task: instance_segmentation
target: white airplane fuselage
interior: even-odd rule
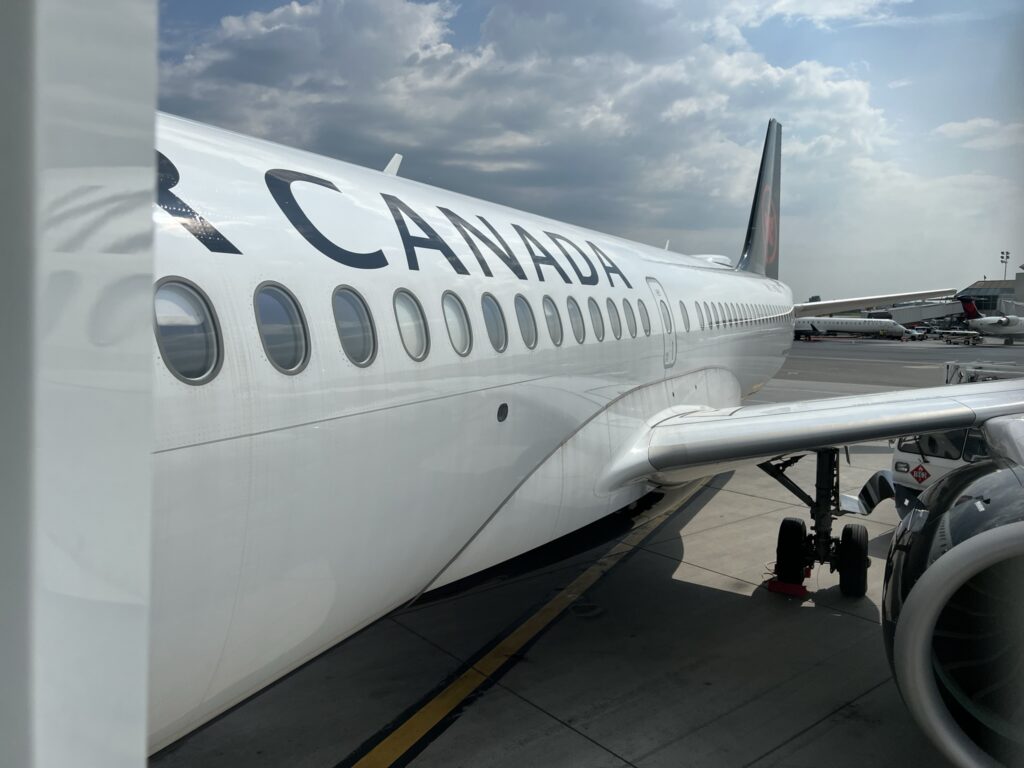
[[[842,334],[847,335],[870,336],[892,338],[901,338],[907,334],[907,329],[893,319],[845,317],[800,317],[795,320],[794,331],[796,335],[806,336],[822,334],[835,335]]]
[[[1024,339],[1024,322],[1020,317],[1014,316],[988,316],[979,318],[966,320],[969,330],[975,331],[985,336],[1001,338]]]
[[[779,281],[576,227],[356,166],[166,116],[159,116],[157,148],[178,174],[169,188],[234,248],[214,250],[163,208],[155,207],[157,280],[182,277],[205,293],[219,323],[223,362],[210,382],[194,386],[171,375],[157,350],[155,354],[155,420],[149,747],[159,748],[422,592],[480,571],[599,519],[645,493],[644,485],[602,494],[595,479],[620,447],[653,415],[675,405],[727,407],[760,387],[780,369],[793,338],[792,293]],[[268,362],[254,315],[254,291],[268,280],[286,287],[302,306],[311,354],[302,372],[287,376]],[[377,354],[364,368],[351,363],[342,349],[331,305],[336,287],[351,286],[363,297],[373,317]],[[429,328],[429,350],[422,362],[411,359],[400,338],[393,301],[400,288],[419,299]],[[296,172],[290,187],[294,203],[321,236],[350,254],[347,264],[326,255],[288,217],[267,186],[266,173],[275,169]],[[441,304],[445,291],[455,292],[468,310],[474,341],[466,357],[453,350]],[[481,217],[505,240],[522,270],[522,277],[476,237],[479,259],[442,207],[494,239]],[[481,307],[482,294],[491,293],[503,309],[509,342],[501,353],[490,344]],[[531,304],[539,339],[532,350],[524,343],[513,302],[519,293]],[[563,341],[554,345],[541,307],[549,295],[560,311]],[[586,324],[586,340],[576,343],[566,310],[569,297],[578,301]],[[428,224],[456,258],[433,246],[408,210]],[[598,341],[588,304],[599,303],[605,340]],[[623,301],[637,313],[637,337],[630,336]],[[650,315],[651,335],[644,334],[637,306],[642,300]],[[620,313],[621,339],[615,338],[607,300]],[[407,227],[408,253],[396,219]]]

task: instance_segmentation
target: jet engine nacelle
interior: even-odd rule
[[[999,459],[969,465],[952,472],[924,492],[896,530],[888,556],[882,612],[886,649],[901,695],[916,721],[948,758],[960,766],[1024,766],[1024,468],[1012,462]]]

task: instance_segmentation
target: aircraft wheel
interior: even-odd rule
[[[863,597],[867,590],[867,572],[870,562],[868,555],[868,533],[865,526],[857,524],[850,524],[843,527],[838,550],[838,568],[840,576],[840,589],[843,595],[850,597]]]
[[[779,529],[776,554],[775,573],[780,582],[792,584],[802,584],[804,580],[805,559],[804,554],[806,542],[806,524],[801,518],[787,517],[782,522]]]

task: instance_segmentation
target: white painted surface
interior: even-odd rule
[[[5,197],[0,214],[6,245],[5,278],[0,288],[3,359],[3,461],[0,469],[3,578],[0,740],[0,762],[14,766],[141,766],[145,760],[150,518],[152,224],[151,220],[156,50],[156,3],[121,0],[95,5],[59,0],[6,4],[0,14],[0,46],[4,51],[4,141]]]

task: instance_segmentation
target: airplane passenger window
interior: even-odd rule
[[[621,320],[616,306],[612,299],[608,298],[606,304],[607,310],[612,331],[616,339],[621,339]]]
[[[368,366],[374,359],[376,348],[375,332],[371,316],[365,302],[357,292],[346,286],[336,288],[332,300],[333,312],[342,348],[346,355],[353,364],[362,367]]]
[[[659,300],[659,306],[666,332],[671,333],[673,329],[671,314],[667,306],[664,301]]]
[[[451,344],[455,352],[462,357],[468,355],[472,347],[472,329],[467,311],[462,301],[456,294],[447,290],[442,296],[442,308]]]
[[[527,300],[522,294],[518,294],[514,300],[514,305],[516,312],[518,322],[524,343],[530,349],[535,348],[538,340],[537,328],[532,309]]]
[[[301,310],[296,300],[284,287],[274,283],[265,283],[257,288],[254,298],[255,315],[263,347],[267,357],[273,366],[283,373],[293,375],[302,371],[308,362],[309,352],[308,334]]]
[[[545,296],[542,302],[543,311],[551,340],[556,347],[561,345],[563,338],[563,329],[560,314],[556,305],[550,296]]]
[[[636,338],[637,334],[637,325],[636,320],[632,306],[627,299],[623,299],[623,311],[626,321],[627,327],[632,338]]]
[[[702,313],[700,302],[695,301],[694,304],[696,311],[697,316],[700,330],[704,330],[705,326],[705,322],[703,312]]]
[[[712,302],[711,307],[714,317],[714,324],[717,328],[720,325],[721,321],[718,310],[714,302]]]
[[[603,316],[601,315],[600,308],[594,299],[590,298],[588,301],[588,307],[594,329],[595,335],[598,341],[603,341],[604,337],[604,325]]]
[[[215,315],[208,301],[198,288],[177,280],[167,280],[157,285],[154,296],[154,327],[160,355],[169,371],[185,383],[197,385],[210,381],[217,373],[221,364],[219,330]]]
[[[641,323],[645,336],[650,336],[651,332],[651,324],[649,315],[645,304],[642,300],[638,299],[637,302]]]
[[[578,343],[583,343],[585,338],[585,325],[583,319],[582,313],[575,299],[570,296],[567,300],[567,308],[573,333]]]
[[[504,316],[498,302],[493,295],[486,293],[482,295],[481,304],[488,336],[495,350],[502,353],[507,348],[507,331]]]
[[[686,332],[689,332],[690,328],[690,322],[688,313],[684,303],[680,300],[679,305],[683,322],[683,326]]]
[[[395,315],[402,343],[410,357],[415,361],[423,361],[429,352],[429,333],[424,312],[419,302],[412,293],[405,289],[400,289],[395,292],[393,304]]]

